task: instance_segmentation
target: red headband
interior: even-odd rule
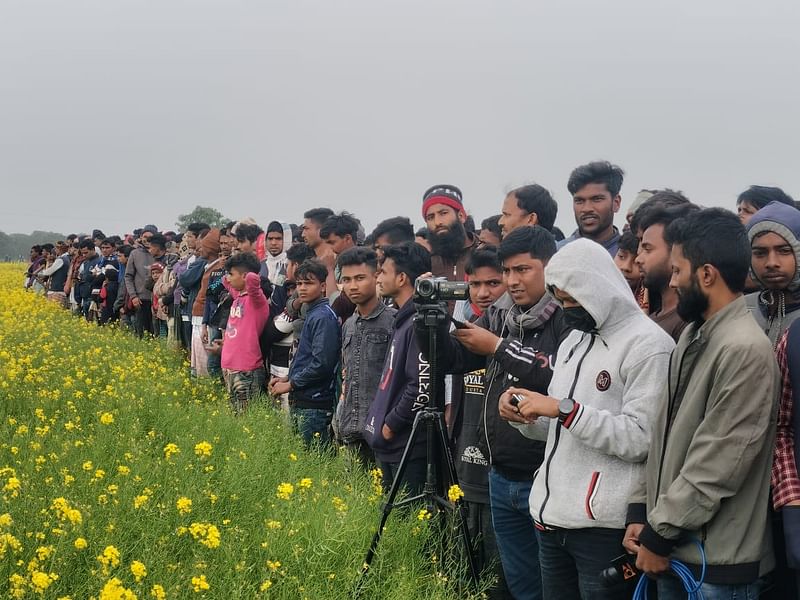
[[[457,212],[463,212],[464,210],[463,204],[449,196],[440,195],[438,196],[432,196],[423,202],[422,212],[423,218],[426,218],[426,214],[431,205],[438,204],[442,204],[451,207]]]

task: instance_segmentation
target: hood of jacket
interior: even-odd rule
[[[641,310],[637,304],[629,286],[606,249],[598,243],[585,239],[577,239],[557,252],[550,260],[545,269],[545,282],[548,289],[555,287],[570,295],[588,311],[595,320],[599,334],[612,330],[623,324],[632,315],[641,314]]]
[[[281,228],[283,235],[283,245],[280,256],[283,256],[292,244],[292,231],[290,226],[288,223],[277,221],[273,221],[268,224],[266,231],[274,230],[276,225]],[[268,254],[267,258],[269,258]]]
[[[800,211],[788,205],[777,202],[772,202],[755,213],[748,224],[747,231],[749,240],[751,244],[756,237],[764,233],[771,232],[783,237],[791,246],[795,255],[796,267],[795,275],[788,287],[788,291],[795,292],[800,290]],[[751,269],[752,277],[763,287],[762,283]]]

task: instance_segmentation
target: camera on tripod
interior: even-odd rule
[[[469,287],[467,282],[461,282],[449,281],[445,278],[422,278],[415,281],[415,289],[413,299],[416,304],[432,304],[444,301],[448,301],[469,300]]]

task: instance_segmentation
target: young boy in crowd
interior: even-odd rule
[[[636,292],[639,287],[642,279],[640,270],[636,262],[639,244],[639,240],[632,231],[627,231],[622,234],[616,254],[614,257],[614,263],[621,272],[632,291]]]
[[[372,449],[382,472],[382,484],[385,490],[390,489],[399,470],[400,462],[410,435],[417,412],[427,404],[431,375],[428,361],[422,356],[414,335],[413,322],[415,307],[413,299],[415,280],[431,270],[431,258],[427,250],[412,241],[382,248],[384,256],[377,279],[381,295],[392,298],[398,310],[379,384],[364,424],[364,438]],[[424,436],[416,436],[402,480],[411,495],[421,492],[426,478],[426,449]],[[437,403],[444,404],[444,374],[437,376]]]
[[[270,313],[275,316],[268,323],[261,338],[262,353],[268,357],[270,379],[288,377],[293,350],[296,346],[295,341],[299,339],[305,317],[301,309],[303,305],[299,301],[296,309],[294,303],[297,299],[295,278],[297,270],[304,261],[314,257],[313,251],[305,243],[298,243],[289,247],[286,253],[287,257],[286,275],[282,285],[274,286],[270,301]],[[276,399],[284,413],[289,413],[289,394],[285,393]]]
[[[364,422],[378,387],[381,372],[378,366],[384,362],[397,310],[382,303],[377,291],[377,277],[378,261],[376,252],[370,248],[355,247],[344,251],[337,260],[343,292],[355,306],[355,313],[345,321],[342,332],[343,344],[342,350],[343,386],[341,397],[337,407],[338,435],[347,447],[353,451],[366,467],[375,463],[374,456],[363,436]]]
[[[260,263],[254,254],[246,252],[233,255],[226,263],[227,274],[223,280],[223,284],[229,292],[233,300],[224,336],[221,359],[221,363],[234,412],[239,415],[246,409],[250,400],[260,392],[266,378],[266,373],[259,342],[259,338],[269,316],[269,301],[261,289],[260,272]]]
[[[336,391],[336,374],[341,344],[341,333],[338,319],[332,309],[326,296],[327,267],[318,259],[306,260],[298,269],[295,276],[298,298],[305,305],[307,310],[298,348],[291,364],[287,378],[273,377],[270,383],[270,392],[276,396],[289,392],[290,410],[295,426],[308,447],[316,440],[322,448],[330,444],[330,428]]]

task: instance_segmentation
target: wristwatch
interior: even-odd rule
[[[563,424],[567,418],[571,415],[575,408],[576,403],[574,399],[568,398],[564,398],[559,401],[558,410],[559,408],[559,422]]]

